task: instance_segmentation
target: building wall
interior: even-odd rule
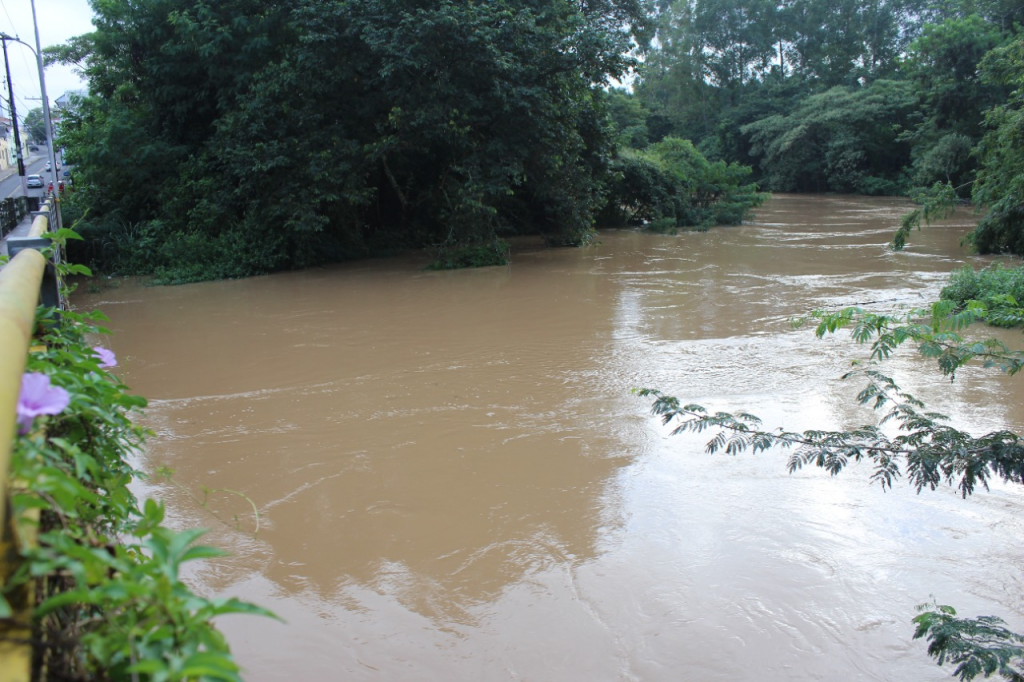
[[[0,138],[0,170],[4,170],[16,164],[16,159],[13,157],[15,152],[13,143],[6,138]]]

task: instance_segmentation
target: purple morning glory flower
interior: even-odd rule
[[[66,389],[50,385],[50,379],[47,375],[40,373],[23,373],[22,384],[16,409],[19,433],[23,435],[29,432],[35,417],[41,415],[53,415],[58,414],[68,406],[70,399]]]
[[[100,346],[92,348],[94,356],[100,360],[99,368],[106,369],[117,366],[117,362],[115,354],[110,350]]]

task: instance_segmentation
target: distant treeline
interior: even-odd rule
[[[448,0],[136,0],[93,0],[96,30],[48,51],[49,59],[77,65],[89,80],[90,93],[62,123],[61,141],[77,168],[72,213],[86,214],[79,227],[86,239],[79,255],[111,273],[155,273],[170,281],[233,277],[426,246],[438,248],[439,262],[480,264],[478,255],[506,256],[500,236],[539,232],[553,244],[587,244],[597,224],[643,224],[662,230],[737,223],[764,198],[753,183],[775,190],[899,193],[943,180],[977,195],[997,151],[999,118],[1019,119],[1021,47],[1014,33],[1021,7],[799,1],[790,5],[702,2],[648,5],[642,0],[498,0],[478,3]],[[609,87],[635,77],[635,95]]]
[[[940,183],[952,186],[961,198],[973,198],[989,210],[972,240],[981,251],[1024,253],[1024,125],[1021,112],[1024,75],[1021,34],[1024,6],[1019,0],[694,0],[660,1],[653,16],[653,45],[640,68],[633,93],[612,92],[613,111],[622,144],[640,148],[667,135],[690,139],[705,156],[750,165],[761,188],[781,192],[828,192],[911,195]]]

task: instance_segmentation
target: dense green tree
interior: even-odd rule
[[[821,86],[852,85],[863,78],[870,80],[881,77],[891,77],[896,69],[898,60],[909,41],[919,29],[923,3],[915,0],[845,0],[823,3],[812,0],[789,0],[781,12],[783,26],[780,30],[788,62],[792,62],[794,74]]]
[[[977,249],[984,253],[1008,252],[1024,257],[1024,40],[1018,39],[1014,43],[990,53],[983,63],[986,79],[1013,89],[1007,102],[990,110],[986,121],[988,129],[979,147],[981,166],[973,194],[974,201],[988,209],[969,238]]]
[[[805,99],[790,114],[776,114],[743,126],[740,130],[751,139],[751,153],[762,157],[761,166],[770,189],[784,191],[832,191],[877,194],[896,192],[900,172],[909,160],[909,146],[898,142],[894,124],[904,121],[915,110],[916,101],[910,82],[879,80],[867,86],[836,87]]]
[[[777,3],[767,0],[750,0],[740,3],[733,0],[696,0],[693,4],[691,29],[695,43],[692,49],[701,56],[705,76],[713,84],[727,91],[732,91],[750,81],[758,79],[769,70],[776,55],[775,48],[778,38]]]
[[[37,107],[28,111],[24,118],[24,125],[28,132],[30,138],[37,143],[44,143],[47,139],[44,113],[41,107]]]
[[[981,77],[983,56],[1014,39],[1024,10],[1013,0],[843,0],[831,3],[795,0],[766,5],[757,0],[679,0],[661,3],[655,21],[657,41],[640,69],[635,93],[648,112],[647,129],[652,142],[669,135],[691,140],[708,157],[754,166],[754,177],[768,189],[810,191],[911,192],[941,181],[957,188],[960,198],[970,197],[986,128],[1013,108],[1006,102],[1014,86],[1002,80]],[[891,104],[876,98],[874,84],[880,81],[878,92],[895,96]],[[974,197],[990,205],[994,199],[983,192]]]
[[[950,182],[956,187],[965,186],[964,196],[969,195],[969,185],[975,169],[972,151],[982,134],[983,112],[1005,100],[1006,89],[995,83],[981,81],[979,65],[984,56],[1003,41],[1003,34],[997,26],[975,14],[962,18],[951,18],[941,23],[926,26],[921,36],[911,45],[907,65],[920,99],[921,120],[909,128],[904,138],[912,143],[914,151],[914,181],[921,186],[927,186],[937,181]]]
[[[154,0],[132,3],[115,0],[93,1],[95,32],[79,37],[51,56],[77,65],[89,79],[90,94],[62,125],[61,142],[73,151],[77,163],[75,204],[89,208],[87,222],[81,226],[96,259],[116,260],[123,271],[146,270],[154,260],[168,261],[177,254],[164,254],[161,248],[177,234],[191,234],[197,243],[202,241],[187,225],[188,214],[167,215],[170,202],[181,193],[180,172],[204,146],[221,112],[230,110],[250,86],[257,67],[275,56],[273,37],[285,32],[283,11],[270,4],[246,0],[229,0],[217,3]],[[205,263],[216,258],[212,250],[190,254],[190,263]],[[245,274],[242,269],[211,273],[219,276]]]
[[[617,88],[608,89],[606,95],[607,99],[606,107],[616,132],[616,142],[619,146],[631,148],[643,148],[649,143],[649,135],[648,122],[649,112],[635,95],[625,89]]]
[[[641,150],[622,153],[613,167],[616,172],[611,194],[612,199],[602,217],[609,224],[651,224],[670,231],[680,227],[707,229],[710,225],[739,224],[753,208],[764,202],[766,195],[757,192],[756,185],[748,182],[752,169],[735,163],[727,164],[723,161],[709,162],[689,141],[676,138],[666,138]]]
[[[153,0],[130,3],[96,0],[97,31],[65,47],[62,59],[83,64],[93,91],[67,133],[67,144],[76,148],[94,235],[106,230],[109,245],[142,240],[163,264],[192,263],[188,277],[231,276],[414,245],[476,243],[513,231],[539,231],[558,244],[589,240],[594,213],[605,203],[605,174],[615,144],[601,88],[632,64],[627,54],[645,17],[641,4],[630,0],[577,4],[563,0],[509,0],[483,4],[408,0],[267,2],[241,0],[219,3]]]

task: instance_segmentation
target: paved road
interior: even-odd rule
[[[20,177],[15,173],[0,182],[0,200],[8,198],[22,195],[21,184]],[[26,163],[26,175],[37,174],[42,175],[47,185],[53,178],[54,173],[45,173],[43,169],[45,168],[46,160],[42,155],[37,157],[31,157]],[[46,188],[28,188],[28,196],[42,196]]]
[[[0,182],[0,200],[22,195],[21,178],[17,175],[16,166],[12,173],[10,169],[6,169],[0,173],[3,178]],[[53,178],[53,174],[44,172],[46,161],[45,156],[30,157],[26,164],[26,175],[38,174],[43,176],[47,185]],[[32,216],[28,214],[13,231],[0,240],[0,255],[7,255],[7,238],[13,236],[23,236],[27,233],[32,221]],[[46,188],[31,188],[27,190],[29,196],[35,196],[42,197]]]

